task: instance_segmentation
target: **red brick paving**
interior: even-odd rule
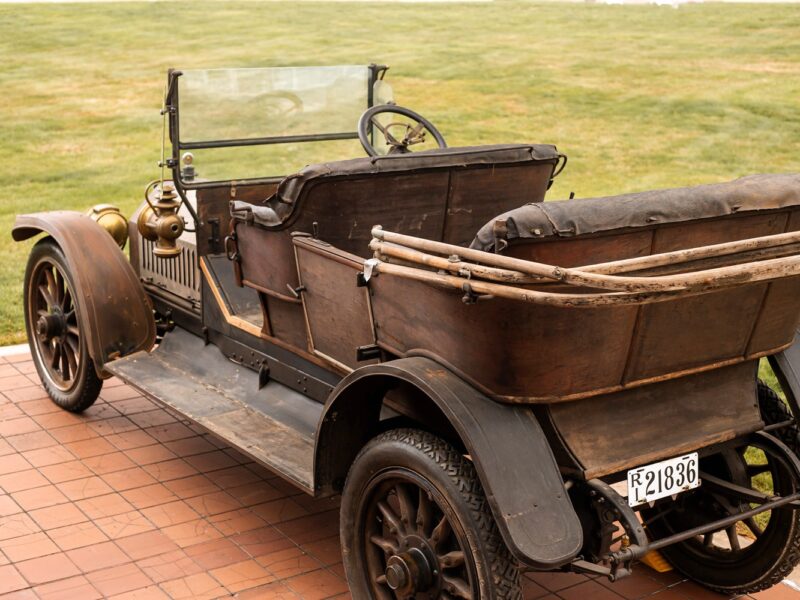
[[[28,354],[0,357],[0,599],[188,599],[217,598],[318,600],[350,597],[344,579],[338,540],[337,500],[313,500],[202,431],[156,405],[116,379],[107,381],[98,402],[81,416],[66,413],[51,402],[41,388]],[[640,565],[632,576],[613,585],[604,579],[566,573],[529,573],[524,576],[526,600],[631,600],[650,596],[655,600],[712,600],[720,597],[672,573],[659,575]],[[800,594],[783,584],[756,596],[761,600],[800,600]]]

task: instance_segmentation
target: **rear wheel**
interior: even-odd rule
[[[760,412],[763,420],[767,425],[781,423],[790,420],[793,416],[787,405],[781,399],[767,384],[760,381],[758,383],[758,396]],[[773,433],[797,455],[800,450],[800,433],[797,426],[780,428]]]
[[[340,521],[344,564],[353,597],[366,600],[420,599],[522,600],[519,572],[501,538],[472,463],[448,443],[429,433],[412,429],[395,429],[382,434],[369,442],[353,463],[344,488]]]
[[[725,529],[696,537],[663,549],[664,555],[675,568],[697,582],[717,591],[728,594],[744,594],[763,590],[782,581],[800,561],[800,513],[790,507],[782,507],[739,522]],[[701,470],[740,486],[784,496],[796,492],[796,485],[789,473],[770,453],[768,448],[754,444],[724,451],[701,460]],[[702,487],[681,496],[676,501],[642,513],[649,533],[657,539],[750,509],[755,506]],[[777,395],[764,384],[759,383],[758,392],[761,415],[766,424],[780,423],[791,419],[791,413]],[[798,448],[798,431],[796,425],[778,430],[774,433],[796,453]]]
[[[36,244],[32,250],[27,265],[24,282],[24,298],[26,330],[33,360],[43,386],[53,401],[62,408],[74,412],[81,412],[93,404],[98,396],[102,387],[102,380],[97,376],[94,365],[89,355],[77,305],[74,282],[68,264],[60,247],[50,239],[45,239]]]

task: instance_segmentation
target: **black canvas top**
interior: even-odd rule
[[[614,196],[527,204],[497,217],[482,227],[470,247],[484,250],[494,250],[497,236],[505,240],[576,236],[593,233],[723,216],[741,212],[777,209],[800,204],[800,174],[763,174],[744,177],[724,183],[651,191]]]

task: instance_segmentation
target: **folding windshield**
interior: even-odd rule
[[[218,181],[269,178],[284,175],[313,162],[350,158],[362,155],[357,141],[357,122],[363,111],[374,104],[391,100],[390,89],[380,80],[386,67],[368,66],[285,67],[275,68],[189,70],[174,73],[171,80],[171,139],[173,143],[173,159],[188,149],[195,154],[195,164],[200,178]],[[188,187],[198,187],[190,182],[183,182]]]

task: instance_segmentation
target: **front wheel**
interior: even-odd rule
[[[344,565],[353,597],[368,600],[417,599],[518,600],[522,598],[519,572],[501,538],[473,465],[451,445],[430,433],[412,429],[397,429],[383,433],[368,443],[355,460],[349,472],[343,493],[340,524]]]
[[[26,330],[33,360],[43,386],[53,401],[62,408],[74,412],[80,412],[91,406],[99,395],[103,383],[96,373],[94,365],[89,355],[77,304],[80,300],[75,294],[75,286],[69,265],[60,247],[52,239],[45,238],[34,246],[29,257],[24,280],[24,298]]]

